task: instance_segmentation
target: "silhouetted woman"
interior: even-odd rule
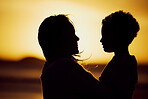
[[[64,15],[54,15],[56,16],[51,16],[45,19],[41,24],[39,28],[38,38],[39,42],[40,45],[43,51],[44,55],[46,59],[46,62],[43,69],[41,78],[42,82],[43,94],[44,99],[96,99],[108,99],[105,97],[109,97],[106,94],[107,94],[111,94],[106,92],[108,91],[104,91],[103,86],[88,72],[83,69],[80,65],[76,63],[74,57],[72,56],[79,53],[78,49],[78,45],[77,43],[79,39],[75,34],[75,30],[74,27],[68,17]],[[99,98],[102,97],[104,98]]]
[[[135,56],[129,54],[128,48],[130,44],[137,35],[137,33],[139,30],[139,25],[135,18],[129,13],[121,11],[117,11],[117,12],[111,14],[103,19],[102,24],[102,35],[101,42],[103,46],[105,52],[114,52],[115,55],[114,56],[110,62],[108,64],[104,70],[99,80],[108,87],[112,89],[115,94],[116,98],[115,96],[114,99],[132,99],[133,92],[135,88],[135,84],[137,83],[137,62]]]

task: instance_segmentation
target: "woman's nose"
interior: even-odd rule
[[[76,37],[76,41],[79,41],[79,37],[77,35]]]

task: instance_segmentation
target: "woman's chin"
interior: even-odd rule
[[[79,54],[79,50],[77,49],[73,51],[73,54]]]

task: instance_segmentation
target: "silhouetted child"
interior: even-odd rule
[[[86,71],[76,62],[73,56],[74,55],[79,53],[78,49],[78,45],[77,43],[79,39],[75,34],[75,30],[74,27],[68,17],[64,15],[54,15],[56,16],[51,16],[45,19],[41,24],[39,28],[39,33],[38,35],[39,43],[43,51],[44,55],[46,59],[46,62],[43,69],[41,77],[42,82],[43,94],[44,99],[96,99],[108,99],[106,98],[111,96],[108,94],[112,94],[107,90],[103,90],[105,89],[98,80],[94,78],[92,74]]]
[[[139,30],[139,25],[135,18],[128,12],[128,13],[122,11],[118,11],[114,13],[113,13],[106,17],[102,21],[102,37],[100,41],[102,44],[105,52],[114,52],[115,55],[105,68],[101,75],[100,79],[99,77],[100,82],[101,82],[110,89],[112,89],[115,95],[115,98],[113,99],[132,99],[132,95],[135,88],[135,84],[137,83],[137,62],[135,58],[135,56],[129,54],[128,47],[133,40],[137,35],[137,33]]]

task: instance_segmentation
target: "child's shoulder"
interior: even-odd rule
[[[137,67],[137,63],[136,59],[134,55],[128,55],[124,56],[120,56],[116,57],[115,55],[114,60],[112,64],[113,65],[115,66],[111,66],[117,69],[123,70],[127,70],[129,68],[136,68]]]
[[[132,65],[133,64],[137,64],[137,61],[135,56],[134,55],[130,55],[127,57],[125,57],[126,61],[130,64]]]
[[[117,61],[125,63],[127,62],[127,63],[131,62],[135,62],[136,60],[135,56],[133,55],[122,55],[118,56],[114,56],[114,60]]]

